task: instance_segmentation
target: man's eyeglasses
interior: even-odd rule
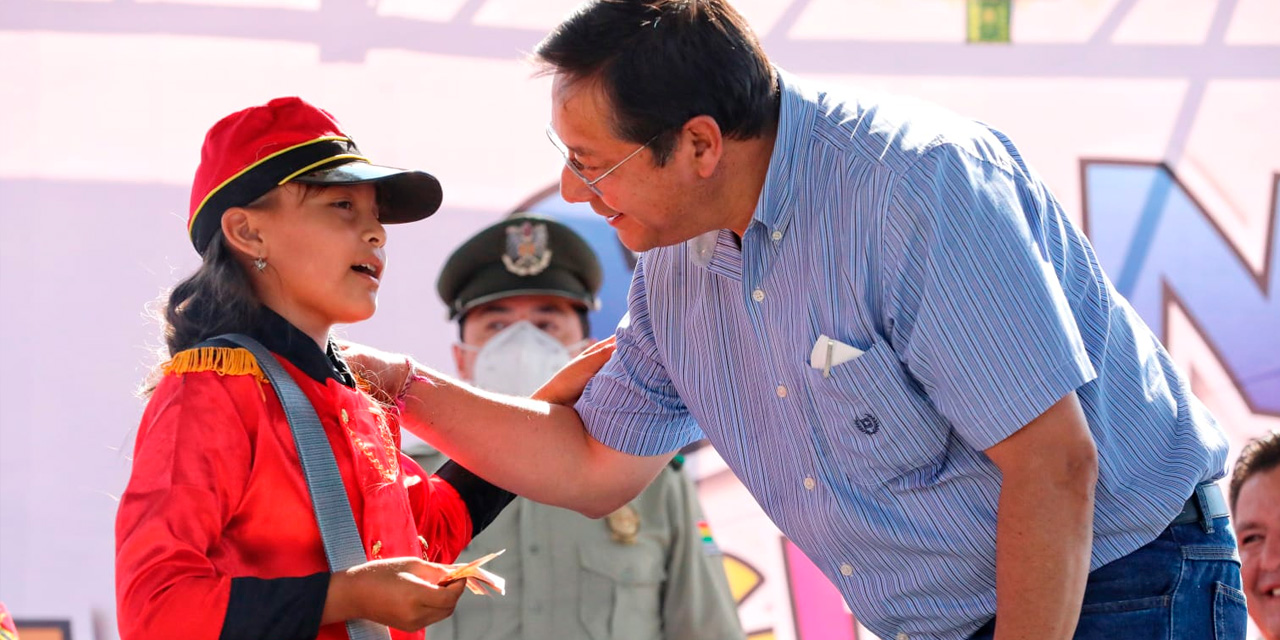
[[[551,126],[547,125],[546,132],[547,137],[565,158],[565,166],[579,179],[598,197],[603,197],[603,192],[595,185],[638,154],[656,139],[660,133],[655,135],[620,161],[593,179],[590,179],[583,174],[581,164],[571,157],[571,153],[567,147],[559,138]]]

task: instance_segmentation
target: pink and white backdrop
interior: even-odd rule
[[[142,406],[134,391],[157,359],[158,325],[146,315],[164,290],[197,264],[184,233],[188,187],[204,130],[222,114],[281,95],[299,94],[337,114],[367,153],[381,162],[430,169],[445,184],[445,206],[430,222],[391,230],[391,265],[376,318],[345,330],[352,338],[407,352],[447,370],[454,332],[432,287],[442,261],[458,241],[521,204],[575,220],[607,257],[606,314],[616,314],[626,285],[627,256],[592,217],[545,191],[558,176],[559,156],[541,133],[548,116],[549,80],[533,77],[524,55],[576,4],[571,0],[2,0],[0,10],[0,347],[7,361],[0,369],[0,598],[18,618],[70,620],[73,638],[114,639],[113,520]],[[778,64],[797,74],[869,90],[914,94],[998,126],[1012,136],[1092,238],[1110,276],[1162,338],[1236,443],[1280,426],[1280,298],[1277,291],[1280,169],[1280,4],[1273,0],[1015,0],[1011,44],[966,45],[964,0],[736,0]],[[745,627],[754,639],[845,640],[866,637],[807,559],[781,537],[712,452],[690,455],[713,531],[726,556]]]

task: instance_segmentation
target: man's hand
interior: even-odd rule
[[[997,520],[996,580],[997,606],[995,638],[999,640],[1064,640],[1072,636],[1079,619],[1091,556],[1094,497],[1098,465],[1096,448],[1078,399],[1073,391],[1007,439],[984,451],[1003,474]]]
[[[532,394],[531,398],[555,404],[570,406],[578,400],[589,381],[609,360],[616,348],[616,336],[612,336],[590,346],[563,367],[554,377]]]
[[[334,342],[343,359],[350,365],[354,374],[362,380],[370,385],[369,391],[380,401],[389,402],[398,398],[412,372],[412,362],[406,355],[384,351],[358,343],[336,340]]]
[[[451,615],[464,588],[464,580],[442,587],[437,585],[447,574],[448,570],[416,558],[407,557],[372,561],[335,574],[331,578],[328,595],[322,619],[322,624],[362,618],[405,631],[415,631],[446,618]]]

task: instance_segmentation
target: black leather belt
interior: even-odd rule
[[[1171,526],[1195,523],[1199,522],[1209,532],[1214,531],[1212,522],[1215,518],[1226,517],[1229,513],[1227,503],[1219,486],[1213,482],[1206,482],[1196,486],[1192,496],[1186,501],[1181,511],[1171,522]]]

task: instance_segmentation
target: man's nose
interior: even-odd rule
[[[1272,571],[1280,571],[1280,531],[1273,530],[1268,533],[1265,539],[1260,559],[1260,567],[1265,570]]]
[[[574,203],[589,202],[594,195],[590,188],[566,166],[562,168],[560,179],[560,190],[562,198],[567,202]]]

